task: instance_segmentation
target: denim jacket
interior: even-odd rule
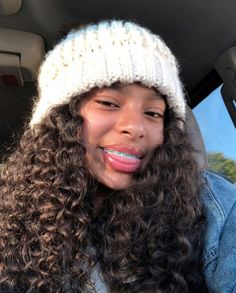
[[[228,292],[236,293],[236,186],[223,179],[219,176],[210,172],[205,172],[204,177],[206,184],[202,194],[202,198],[205,206],[207,219],[207,224],[205,236],[205,243],[203,256],[204,264],[204,273],[209,292],[220,293],[230,293]]]

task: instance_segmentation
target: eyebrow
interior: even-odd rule
[[[165,101],[166,99],[164,95],[160,93],[161,92],[157,89],[153,87],[150,87],[151,90],[152,88],[154,92],[148,96],[152,100],[156,100],[156,99],[160,100],[164,100]],[[120,82],[117,82],[113,84],[110,86],[106,88],[109,89],[113,89],[119,91],[123,91],[123,88],[127,85]],[[135,82],[137,83],[136,84],[141,85],[143,84],[139,82]]]
[[[148,97],[150,100],[160,100],[165,101],[165,96],[157,92],[157,93],[150,94]]]

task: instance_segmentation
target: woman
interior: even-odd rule
[[[214,174],[199,174],[193,155],[193,149],[185,132],[185,101],[175,58],[160,37],[134,23],[111,20],[73,30],[47,55],[39,71],[38,84],[38,94],[30,121],[27,126],[17,149],[9,158],[3,173],[1,185],[0,262],[2,290],[24,292],[205,292],[205,279],[210,292],[231,292],[235,286],[235,265],[231,264],[235,254],[232,237],[235,220],[233,205],[236,199],[235,188]],[[222,199],[222,192],[226,193],[229,200]],[[227,283],[224,275],[228,266]]]

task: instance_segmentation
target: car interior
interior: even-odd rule
[[[199,1],[195,0],[191,1],[181,0],[177,1],[165,0],[127,0],[112,1],[104,0],[97,1],[87,0],[49,0],[0,0],[0,161],[15,144],[23,128],[24,123],[30,115],[30,111],[34,98],[37,94],[36,80],[38,68],[45,55],[53,46],[71,27],[94,22],[103,19],[122,19],[135,21],[151,30],[162,37],[174,53],[180,64],[181,77],[186,91],[186,98],[189,104],[187,129],[197,150],[196,156],[199,163],[199,169],[207,169],[207,161],[202,138],[198,127],[191,110],[203,100],[211,92],[223,82],[222,93],[223,99],[232,121],[236,128],[236,19],[235,15],[236,7],[236,1],[231,0],[225,1],[217,0]]]

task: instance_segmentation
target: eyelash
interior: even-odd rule
[[[102,105],[106,107],[114,108],[118,108],[119,106],[116,104],[112,102],[104,100],[96,100],[97,103]]]
[[[161,113],[149,111],[146,111],[145,114],[152,117],[153,118],[163,118],[163,115]]]
[[[104,100],[96,100],[97,103],[105,107],[110,108],[119,108],[119,105],[116,104],[112,102]],[[149,111],[145,111],[144,114],[151,117],[152,118],[163,118],[163,115],[161,113],[157,112]]]

